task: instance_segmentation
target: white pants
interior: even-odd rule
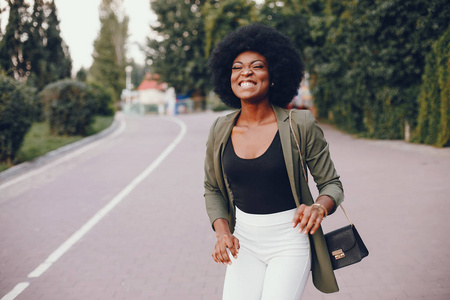
[[[311,268],[310,247],[308,236],[298,233],[296,228],[292,227],[291,223],[295,213],[295,209],[278,213],[258,215],[245,213],[236,208],[236,225],[234,235],[239,239],[240,249],[236,260],[230,255],[232,264],[227,266],[223,294],[223,300],[274,300],[296,300],[301,299]]]

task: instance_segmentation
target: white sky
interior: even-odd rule
[[[100,28],[99,13],[99,7],[101,0],[55,0],[58,12],[58,17],[60,21],[61,36],[68,46],[73,62],[73,67],[72,72],[75,73],[82,67],[89,68],[92,63],[93,43],[97,36]],[[127,58],[134,58],[135,62],[143,65],[145,61],[144,55],[136,45],[136,42],[145,46],[147,37],[150,35],[150,24],[156,21],[156,16],[150,8],[150,0],[122,0],[126,13],[130,17],[129,26],[128,51]],[[2,18],[1,22],[2,30],[5,28],[8,18],[7,14],[2,14]],[[7,7],[6,1],[0,0],[0,7]],[[33,0],[26,1],[32,6],[34,2]],[[262,3],[264,0],[253,0],[257,3]]]
[[[98,35],[100,27],[99,14],[99,7],[101,0],[55,0],[56,5],[60,22],[61,36],[68,46],[73,62],[73,73],[75,73],[82,67],[89,68],[92,63],[93,43]],[[136,42],[145,45],[146,39],[150,34],[150,24],[156,20],[156,17],[150,9],[149,0],[124,0],[124,7],[129,19],[128,58],[133,58],[137,63],[144,64],[145,59],[144,55],[135,44]],[[7,14],[2,14],[1,26],[3,31],[7,23]],[[6,1],[0,0],[0,7],[7,7]],[[33,1],[27,1],[31,8]]]

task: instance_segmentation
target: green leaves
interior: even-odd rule
[[[393,0],[325,1],[310,1],[316,3],[316,9],[309,21],[313,43],[305,50],[309,69],[315,79],[314,86],[315,102],[321,117],[331,116],[335,123],[346,130],[377,138],[403,138],[405,121],[414,126],[418,111],[417,106],[417,92],[422,80],[421,75],[424,70],[424,58],[430,50],[431,41],[436,40],[449,25],[449,7],[443,5],[444,1],[406,0],[408,1]]]
[[[126,50],[125,46],[128,35],[128,24],[129,20],[127,16],[123,16],[122,7],[122,0],[102,0],[100,7],[100,20],[101,26],[99,34],[97,38],[94,42],[93,63],[89,71],[88,80],[92,81],[114,91],[113,96],[115,101],[120,100],[120,95],[125,86],[125,80]]]
[[[0,162],[7,162],[7,164],[11,164],[22,144],[24,138],[32,123],[34,110],[33,108],[33,104],[35,96],[35,90],[28,87],[6,76],[0,75]]]

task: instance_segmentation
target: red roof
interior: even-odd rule
[[[164,83],[159,83],[158,81],[154,80],[148,80],[144,79],[137,89],[139,90],[156,89],[160,90],[164,90]]]

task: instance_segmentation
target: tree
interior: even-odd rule
[[[94,43],[93,63],[89,71],[89,79],[106,86],[114,91],[114,100],[117,101],[119,99],[121,92],[125,87],[126,43],[128,36],[128,17],[123,14],[122,5],[122,0],[102,0],[100,7],[100,16],[101,28],[98,36]]]
[[[207,65],[207,61],[204,50],[204,28],[202,11],[202,7],[206,1],[195,0],[170,0],[164,1],[150,0],[151,6],[158,18],[158,23],[151,28],[158,36],[154,39],[149,40],[148,44],[149,48],[147,56],[152,63],[150,67],[152,73],[157,73],[161,76],[161,80],[166,82],[171,86],[173,86],[178,94],[182,94],[196,90],[204,92],[209,82]]]
[[[46,21],[48,26],[45,31],[46,45],[44,43],[47,54],[46,60],[48,65],[47,70],[49,77],[47,83],[66,78],[70,78],[71,76],[72,63],[68,47],[62,39],[60,34],[59,21],[57,15],[57,9],[54,0],[50,1],[52,2],[47,3],[47,7],[49,14]]]
[[[29,16],[27,10],[29,6],[24,0],[8,0],[9,10],[9,17],[5,32],[0,43],[0,65],[7,75],[23,82],[25,82],[29,74],[29,70],[27,68],[27,62],[24,57],[23,41],[28,39],[28,28],[29,24],[28,20]]]
[[[35,90],[18,81],[6,76],[0,75],[0,162],[5,162],[10,166],[14,161],[14,159],[21,146],[25,136],[32,123],[33,117],[33,102],[35,102],[36,94]]]
[[[370,137],[399,139],[403,137],[405,121],[414,126],[417,115],[417,97],[425,64],[425,58],[431,47],[432,42],[438,38],[449,25],[450,8],[444,0],[427,1],[423,0],[367,0],[353,1],[311,0],[312,14],[310,18],[311,34],[314,44],[306,50],[309,61],[308,70],[313,73],[315,80],[313,91],[320,116],[330,117],[342,128],[349,131],[362,133]]]
[[[0,44],[0,67],[5,70],[7,75],[33,86],[41,89],[47,84],[53,81],[71,76],[71,61],[69,52],[67,47],[60,35],[59,22],[57,16],[57,12],[54,0],[48,3],[41,0],[35,0],[31,16],[28,11],[29,5],[23,0],[8,0],[10,11],[8,23],[6,31]]]
[[[203,8],[203,13],[205,17],[205,37],[206,43],[205,48],[205,52],[208,57],[209,55],[215,45],[226,36],[226,34],[239,28],[250,24],[259,21],[259,14],[255,6],[254,1],[248,0],[226,0],[221,2],[215,1],[206,3]]]
[[[265,1],[260,9],[261,22],[275,28],[290,38],[298,50],[303,54],[305,47],[311,45],[311,40],[310,27],[308,22],[311,14],[310,9],[306,0],[299,1],[297,0],[265,0]]]
[[[83,67],[82,66],[76,74],[76,78],[77,80],[82,82],[86,82],[88,74],[87,70]]]
[[[422,77],[423,81],[420,91],[419,98],[419,106],[418,125],[415,132],[413,141],[440,146],[450,146],[450,27],[432,46],[432,50],[427,56],[426,60],[425,71]]]
[[[47,59],[49,55],[44,45],[44,40],[46,40],[46,33],[43,25],[46,24],[45,9],[44,0],[34,0],[33,11],[27,28],[28,39],[23,43],[25,57],[29,63],[30,76],[27,80],[27,83],[41,90],[45,85],[49,83],[49,76],[47,68]]]
[[[140,84],[144,78],[146,73],[147,69],[146,67],[137,63],[132,59],[129,65],[132,67],[131,78],[131,82],[134,88],[137,88]]]

